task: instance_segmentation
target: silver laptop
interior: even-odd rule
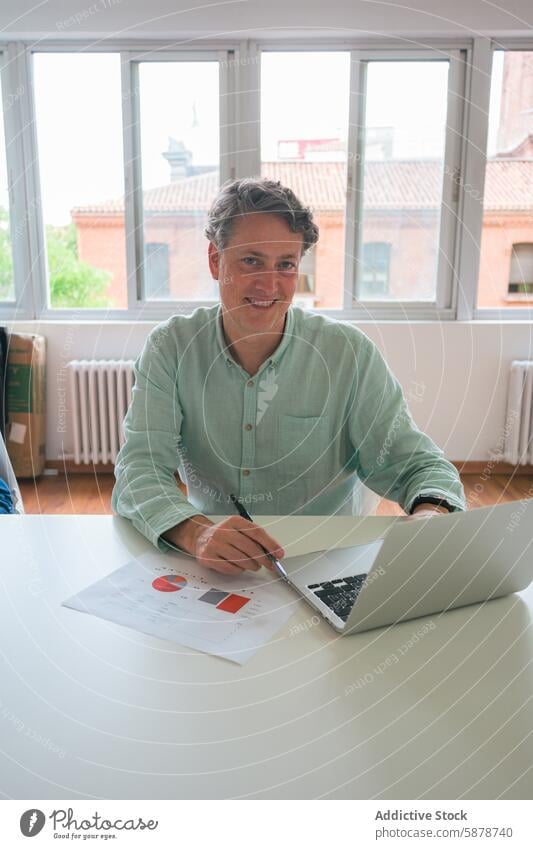
[[[533,579],[533,498],[425,519],[401,520],[392,524],[382,538],[366,544],[286,558],[283,562],[291,584],[313,608],[317,611],[341,634],[351,634],[503,596],[526,588]]]

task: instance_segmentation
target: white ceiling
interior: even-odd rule
[[[412,0],[408,3],[395,0],[271,0],[220,0],[216,2],[199,0],[104,0],[0,0],[0,37],[53,35],[69,38],[94,34],[124,36],[195,34],[213,37],[245,37],[317,34],[341,35],[397,33],[407,32],[415,34],[484,33],[533,34],[533,6],[530,0],[504,0],[506,4],[479,0]]]

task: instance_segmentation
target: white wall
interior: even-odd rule
[[[143,0],[52,0],[38,6],[28,0],[3,0],[0,10],[0,26],[3,37],[52,35],[66,38],[86,35],[128,37],[159,33],[179,43],[194,34],[212,37],[238,37],[314,35],[430,34],[533,33],[532,0],[508,0],[505,5],[473,0],[414,0],[410,3],[350,0],[269,0],[229,0],[219,3],[207,3],[203,0],[154,0],[149,5]],[[376,325],[360,325],[377,342],[407,392],[416,421],[443,447],[448,458],[483,460],[497,444],[504,424],[507,371],[512,358],[532,357],[532,325],[485,323],[383,323]],[[14,324],[13,329],[44,333],[48,340],[48,411],[47,456],[51,459],[61,457],[64,438],[58,431],[59,411],[58,372],[68,359],[86,357],[135,357],[152,325],[148,324],[46,323]]]
[[[385,322],[378,324],[358,324],[378,345],[406,392],[415,421],[443,448],[447,457],[453,460],[486,460],[501,439],[505,418],[507,374],[512,358],[533,358],[533,325],[525,323],[453,322],[425,322],[415,323]],[[48,340],[47,459],[58,459],[71,448],[70,440],[60,431],[63,419],[61,407],[62,395],[61,370],[69,360],[80,358],[134,358],[139,352],[153,323],[116,323],[109,325],[92,322],[71,324],[56,322],[21,322],[11,325],[12,331],[42,333]]]

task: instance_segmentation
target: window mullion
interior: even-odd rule
[[[364,171],[364,127],[366,104],[366,75],[367,63],[361,61],[358,51],[351,52],[349,122],[347,164],[347,183],[345,217],[345,253],[343,310],[352,310],[356,299],[358,287],[358,269],[360,265],[362,249],[362,214]]]
[[[28,231],[31,265],[30,272],[31,286],[33,294],[34,310],[37,317],[50,306],[49,287],[49,278],[45,227],[42,206],[39,155],[37,136],[37,125],[35,105],[35,95],[32,53],[29,48],[21,51],[20,61],[23,67],[22,73],[28,86],[28,97],[23,105],[23,125],[22,140],[23,138],[26,182],[26,193],[28,206],[33,212],[28,221]]]
[[[260,63],[261,55],[256,42],[244,41],[239,44],[239,60],[236,64],[235,71],[236,92],[235,109],[235,123],[236,127],[235,138],[236,145],[235,152],[236,177],[243,177],[261,174],[260,84]]]
[[[234,50],[228,50],[219,52],[219,118],[220,138],[219,147],[220,153],[219,180],[220,186],[227,180],[235,177],[236,172],[235,151],[236,153],[235,133],[237,124],[235,116],[235,99],[236,95],[235,74],[236,65],[239,60],[238,53]]]
[[[463,107],[465,95],[465,65],[463,55],[459,52],[450,57],[445,148],[444,159],[438,256],[436,302],[437,308],[442,309],[450,307],[453,301],[454,261],[454,246],[457,240],[460,218],[458,214],[460,193],[459,188],[461,181],[461,129],[463,125]]]
[[[143,206],[141,160],[140,129],[139,63],[132,61],[130,53],[122,53],[121,58],[123,133],[124,169],[124,201],[128,310],[134,310],[143,298],[144,287],[143,280],[144,265],[143,234]]]
[[[31,316],[31,292],[25,291],[23,285],[29,266],[27,259],[27,245],[23,235],[23,219],[25,203],[25,196],[23,180],[23,166],[22,143],[20,137],[20,111],[17,107],[19,98],[15,93],[20,92],[23,97],[25,91],[23,84],[17,75],[16,62],[16,45],[10,44],[3,49],[1,60],[2,101],[4,108],[4,128],[5,138],[0,138],[0,145],[5,143],[6,159],[10,245],[13,262],[13,278],[14,300],[0,302],[1,316],[11,317],[19,313]]]
[[[40,316],[47,305],[47,267],[41,203],[32,68],[32,56],[29,48],[18,42],[9,47],[9,66],[11,85],[21,86],[22,95],[13,106],[11,129],[14,133],[8,151],[8,168],[11,176],[12,195],[15,211],[14,219],[15,223],[13,248],[14,256],[15,284],[18,306],[22,314],[35,318]]]
[[[461,191],[459,214],[461,239],[457,254],[457,275],[458,281],[457,320],[470,320],[474,317],[477,293],[480,259],[480,248],[483,219],[483,197],[485,176],[489,113],[492,55],[490,39],[481,37],[475,39],[470,57],[468,80],[465,90],[465,117],[462,135],[463,139],[463,152],[460,183]]]

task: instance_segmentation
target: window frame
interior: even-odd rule
[[[401,316],[405,319],[450,319],[455,317],[453,266],[446,258],[455,256],[460,218],[458,212],[460,198],[455,189],[454,177],[460,172],[462,127],[464,122],[464,110],[465,64],[467,60],[467,48],[414,49],[405,47],[400,49],[352,51],[352,64],[350,118],[350,132],[348,144],[348,175],[346,221],[354,221],[354,228],[346,227],[345,250],[344,313],[355,319],[369,318],[385,320]],[[445,59],[449,62],[446,129],[441,204],[439,223],[439,242],[435,301],[410,300],[359,299],[357,295],[362,271],[362,214],[364,194],[363,176],[364,160],[364,126],[368,64],[373,61],[437,61]]]
[[[489,43],[490,56],[484,67],[484,73],[488,75],[488,81],[483,92],[486,100],[479,104],[481,114],[478,118],[478,125],[482,125],[484,130],[480,141],[482,145],[481,150],[472,154],[472,159],[477,163],[482,157],[483,163],[483,178],[475,188],[480,188],[481,192],[480,212],[478,226],[479,234],[477,242],[478,246],[477,255],[477,266],[475,282],[475,290],[472,303],[466,317],[479,321],[512,322],[530,322],[533,318],[533,304],[530,308],[498,307],[477,307],[479,268],[481,252],[481,239],[483,212],[483,197],[489,116],[490,93],[492,74],[492,60],[494,52],[498,50],[511,51],[533,51],[533,37],[509,37],[500,39],[488,39]]]
[[[219,61],[219,144],[220,156],[219,185],[229,178],[232,172],[234,152],[234,132],[235,122],[231,120],[229,105],[230,97],[230,50],[200,50],[191,48],[190,50],[140,51],[126,51],[121,54],[123,81],[122,99],[124,107],[123,111],[125,178],[125,224],[127,265],[128,309],[134,312],[142,310],[143,318],[161,318],[165,307],[172,307],[175,312],[183,311],[184,301],[147,299],[143,297],[144,289],[144,222],[142,188],[139,66],[141,62]],[[214,301],[193,300],[186,302],[197,306],[211,305]]]
[[[472,48],[472,40],[456,39],[445,40],[439,39],[428,40],[424,47],[405,45],[405,40],[394,39],[357,41],[346,40],[333,42],[301,41],[297,44],[277,41],[266,41],[258,45],[259,52],[316,52],[334,50],[351,53],[347,183],[346,192],[345,221],[355,221],[356,227],[345,227],[344,301],[341,309],[320,309],[320,313],[336,319],[359,320],[450,320],[456,317],[456,296],[452,262],[447,269],[441,256],[456,256],[459,236],[461,195],[456,190],[457,176],[460,172],[464,144],[463,139],[466,72]],[[449,61],[447,125],[439,239],[439,266],[435,301],[357,300],[355,294],[358,259],[362,254],[360,231],[362,193],[357,190],[362,183],[362,132],[365,109],[366,85],[366,64],[370,61],[407,60],[432,60],[445,59]],[[446,249],[443,253],[441,240],[445,240]],[[260,157],[256,168],[260,169]]]
[[[121,64],[121,84],[124,168],[127,309],[99,308],[77,309],[52,308],[49,303],[48,279],[43,227],[38,228],[36,235],[40,271],[36,285],[39,307],[35,309],[35,317],[41,320],[104,320],[108,321],[135,320],[157,320],[168,317],[169,312],[186,313],[198,306],[211,306],[215,301],[162,301],[142,299],[143,237],[143,221],[140,155],[138,61],[187,61],[218,60],[220,85],[220,175],[221,183],[231,175],[235,148],[232,144],[232,130],[231,113],[227,105],[232,66],[229,60],[232,50],[236,52],[236,46],[217,43],[198,51],[198,46],[176,50],[162,49],[161,43],[155,42],[149,47],[133,44],[127,50],[124,43],[107,42],[95,46],[93,42],[84,44],[61,41],[41,43],[36,47],[27,49],[28,77],[32,80],[33,71],[32,62],[33,54],[47,52],[78,52],[86,47],[86,52],[119,54]],[[39,185],[35,111],[31,82],[31,119],[28,131],[33,135],[30,141],[35,152],[31,169],[35,185]]]
[[[497,40],[486,35],[472,38],[432,38],[406,43],[405,38],[331,38],[282,40],[262,37],[245,40],[212,39],[170,50],[162,39],[45,39],[37,43],[24,39],[0,38],[3,99],[22,85],[24,93],[5,113],[6,154],[9,179],[11,228],[17,235],[13,258],[16,301],[0,303],[1,319],[108,321],[161,320],[172,312],[186,314],[198,306],[212,306],[215,300],[165,301],[143,301],[139,299],[138,244],[133,234],[138,233],[139,175],[135,170],[135,152],[139,150],[135,119],[138,123],[138,93],[132,92],[132,63],[135,57],[155,61],[218,57],[220,64],[220,181],[259,172],[260,164],[260,59],[263,51],[346,51],[352,53],[351,76],[349,159],[346,214],[353,208],[357,175],[355,154],[360,145],[353,118],[362,113],[361,72],[365,59],[450,57],[445,174],[440,236],[447,244],[445,253],[439,242],[439,271],[436,302],[366,302],[354,305],[347,282],[354,279],[354,246],[346,227],[345,304],[340,310],[321,309],[319,313],[343,320],[528,320],[528,309],[482,309],[476,308],[483,209],[476,197],[483,196],[492,56],[494,49],[533,50],[533,39],[522,37]],[[128,309],[52,309],[48,303],[48,286],[41,206],[33,81],[33,53],[78,51],[120,53],[122,68],[122,93]]]
[[[33,319],[39,306],[35,303],[35,269],[32,263],[32,238],[35,234],[35,219],[39,219],[40,205],[33,196],[28,196],[28,176],[25,172],[24,165],[26,148],[21,130],[24,126],[27,116],[27,99],[31,94],[28,85],[25,63],[26,59],[24,47],[16,42],[0,43],[0,74],[2,89],[2,103],[4,107],[4,139],[0,139],[0,143],[5,143],[9,206],[9,214],[13,268],[14,300],[0,302],[0,319],[5,321]],[[7,111],[5,105],[10,95],[21,90],[21,96],[14,99]]]

